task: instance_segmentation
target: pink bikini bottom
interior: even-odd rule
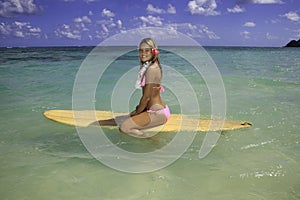
[[[168,106],[166,105],[167,106],[163,109],[159,110],[150,110],[150,109],[146,111],[150,113],[157,112],[165,114],[166,118],[169,119],[170,117],[170,111]]]

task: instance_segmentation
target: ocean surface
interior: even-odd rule
[[[92,156],[82,143],[75,127],[57,123],[43,117],[43,111],[50,109],[72,109],[73,86],[78,70],[93,47],[49,47],[45,48],[0,48],[0,55],[0,193],[1,199],[26,199],[30,200],[65,199],[124,199],[179,200],[183,199],[194,200],[271,200],[275,199],[286,200],[300,199],[300,49],[292,48],[219,47],[204,47],[216,65],[222,77],[226,94],[226,119],[245,120],[254,124],[251,128],[223,132],[213,150],[202,160],[197,155],[206,134],[198,133],[186,151],[177,161],[162,169],[147,173],[132,174],[113,169],[103,164]],[[115,85],[125,71],[138,65],[137,53],[133,51],[119,57],[105,71],[97,89],[94,102],[96,109],[111,110],[111,95]],[[198,99],[202,117],[210,117],[210,95],[203,80],[183,61],[179,63],[172,53],[162,51],[160,59],[184,75],[192,86],[199,84],[202,89],[195,92]],[[107,130],[111,141],[123,149],[136,152],[148,152],[168,144],[174,135],[160,134],[158,141],[149,139],[139,139],[121,134],[116,130]],[[162,97],[174,113],[180,113],[179,101],[171,90],[166,89]],[[140,90],[134,92],[129,106],[133,108],[140,96]],[[106,56],[116,50],[116,48],[106,48]],[[193,53],[193,48],[186,48],[181,50]],[[114,63],[125,67],[121,69],[113,67]],[[174,85],[179,84],[174,78]]]

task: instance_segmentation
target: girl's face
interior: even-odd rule
[[[139,56],[141,61],[144,62],[151,60],[153,56],[152,52],[152,48],[147,44],[146,43],[142,43],[139,48]]]

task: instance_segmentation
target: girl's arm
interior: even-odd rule
[[[147,107],[148,103],[151,99],[153,88],[154,84],[146,84],[143,89],[143,95],[140,100],[139,104],[136,109],[136,113],[134,114],[139,114],[143,112]]]
[[[154,88],[155,87],[160,84],[161,76],[161,72],[159,67],[155,64],[149,67],[145,75],[146,77],[146,83],[144,87],[143,88],[143,95],[140,100],[139,105],[137,106],[135,111],[131,112],[131,116],[139,114],[143,112],[147,108],[148,104],[152,97]]]

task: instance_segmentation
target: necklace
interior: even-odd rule
[[[153,62],[148,61],[144,63],[143,63],[140,68],[137,80],[135,86],[136,89],[141,89],[142,85],[143,87],[143,82],[144,76],[148,68],[152,63]]]

